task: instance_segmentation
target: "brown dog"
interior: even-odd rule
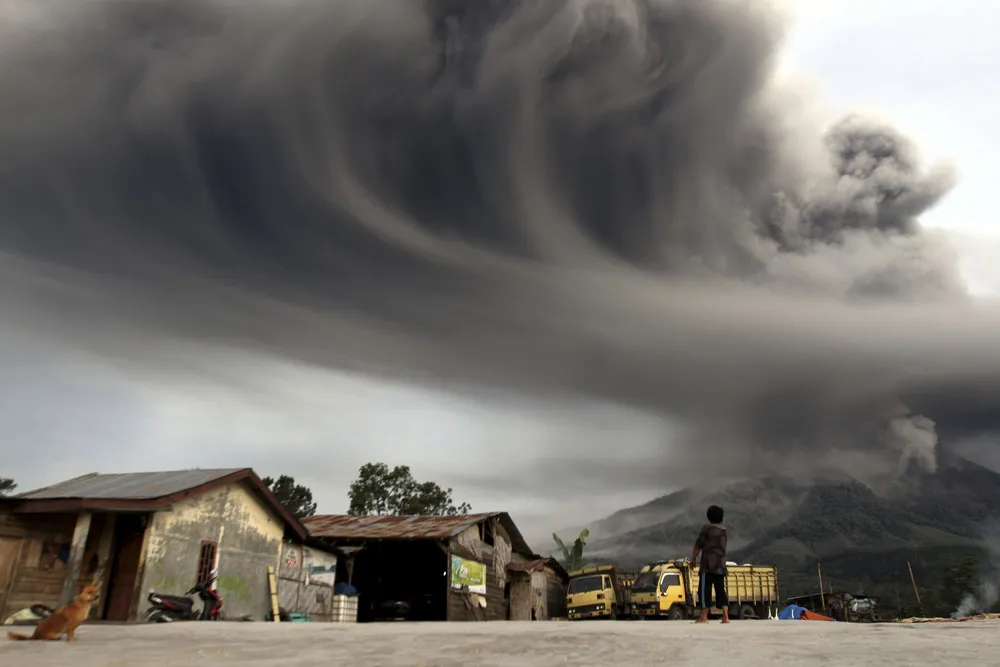
[[[40,621],[35,628],[34,633],[30,636],[9,632],[7,637],[12,640],[59,640],[64,633],[69,641],[73,641],[75,630],[88,618],[92,603],[97,599],[97,592],[94,586],[89,585],[84,587],[78,597],[70,604],[54,612],[49,616]]]

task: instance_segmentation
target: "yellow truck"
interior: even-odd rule
[[[628,617],[631,611],[629,592],[633,579],[614,565],[600,565],[583,568],[569,573],[570,579],[566,597],[568,620],[577,620],[593,618],[619,619]]]
[[[696,606],[699,584],[699,568],[686,560],[668,560],[652,563],[642,567],[631,589],[631,610],[634,617],[643,618],[663,617],[672,620],[679,620],[694,617],[698,612]],[[726,585],[730,606],[729,610],[731,618],[738,619],[767,618],[779,608],[780,603],[777,572],[776,567],[745,564],[728,563]],[[723,612],[714,606],[709,612],[714,616]]]

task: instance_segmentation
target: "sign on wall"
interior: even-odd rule
[[[303,555],[305,568],[307,568],[305,582],[308,585],[320,585],[332,588],[335,583],[337,567],[337,559],[336,555],[323,552],[305,549]]]
[[[280,606],[291,612],[310,612],[314,621],[329,620],[332,616],[333,587],[336,579],[337,555],[310,549],[294,543],[286,543],[283,548],[278,579],[278,596]]]
[[[462,558],[458,556],[452,555],[451,560],[451,586],[457,590],[466,586],[470,592],[486,595],[486,568],[484,564]]]

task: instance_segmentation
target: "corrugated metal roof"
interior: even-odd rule
[[[311,537],[335,541],[446,539],[454,537],[471,527],[487,519],[496,518],[511,539],[511,546],[515,552],[530,558],[536,558],[507,512],[492,512],[457,516],[374,516],[318,515],[304,519],[303,523]]]
[[[457,516],[372,516],[318,515],[304,519],[303,523],[313,537],[342,540],[389,539],[444,539],[453,537],[484,520],[502,515],[504,513],[482,513]]]
[[[109,474],[91,473],[50,486],[13,496],[18,500],[93,499],[128,499],[135,500],[159,498],[186,491],[244,470],[244,467],[233,469],[200,469],[160,472]]]
[[[536,559],[524,561],[512,561],[507,565],[508,570],[520,572],[532,572],[544,569],[545,567],[549,567],[559,576],[564,580],[568,580],[568,574],[562,565],[555,558],[536,558]]]

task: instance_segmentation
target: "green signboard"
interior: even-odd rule
[[[451,583],[453,588],[458,589],[467,587],[470,592],[486,595],[486,568],[484,564],[468,560],[452,555],[451,560]]]

